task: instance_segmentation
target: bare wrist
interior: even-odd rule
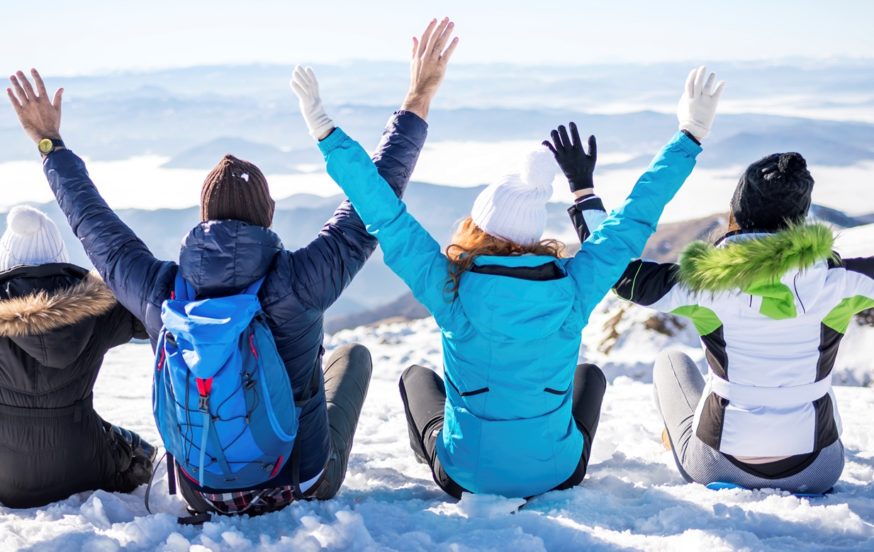
[[[414,113],[426,121],[429,112],[431,100],[431,96],[429,95],[414,91],[407,92],[407,94],[402,104],[401,109]]]
[[[39,144],[40,141],[44,139],[55,140],[60,140],[61,138],[59,131],[32,131],[34,132],[29,132],[29,134],[34,143]]]
[[[573,192],[576,199],[585,197],[590,195],[594,195],[594,187],[584,188],[585,189],[576,190]]]

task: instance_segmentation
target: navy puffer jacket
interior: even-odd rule
[[[145,245],[106,204],[89,177],[84,162],[71,151],[61,150],[48,155],[43,168],[58,202],[89,257],[119,301],[145,325],[154,348],[161,326],[161,303],[169,297],[178,269],[202,297],[238,292],[266,274],[259,296],[279,351],[290,376],[296,402],[303,403],[296,446],[301,447],[300,479],[304,482],[317,476],[325,466],[331,449],[321,366],[324,310],[334,303],[376,248],[378,241],[367,233],[365,226],[347,200],[343,202],[311,243],[295,252],[284,249],[278,236],[268,229],[233,220],[209,221],[194,228],[182,243],[179,263],[157,260]],[[391,117],[373,159],[379,171],[399,195],[404,191],[426,137],[428,124],[414,113],[399,111]],[[291,484],[291,462],[283,471],[261,488]]]

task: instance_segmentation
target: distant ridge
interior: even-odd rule
[[[254,163],[264,172],[268,174],[295,174],[300,173],[299,165],[306,164],[324,163],[317,149],[313,147],[286,151],[271,145],[236,138],[222,137],[193,147],[173,157],[161,166],[165,168],[173,168],[209,170],[226,154],[231,154],[237,157]]]

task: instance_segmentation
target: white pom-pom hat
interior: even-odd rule
[[[68,254],[60,233],[55,223],[42,212],[30,206],[23,205],[12,208],[7,216],[7,226],[6,230],[0,239],[0,271],[5,271],[18,266],[33,266],[51,263],[64,263],[69,262]]]
[[[488,186],[475,200],[471,213],[472,220],[481,229],[492,236],[526,246],[538,243],[542,238],[547,219],[546,205],[553,192],[552,184],[557,172],[556,163],[551,153],[544,149],[539,149],[528,154],[525,158],[520,174],[509,175]]]

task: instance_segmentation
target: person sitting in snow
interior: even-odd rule
[[[404,372],[399,383],[408,421],[411,445],[418,460],[431,466],[436,485],[455,498],[467,491],[523,498],[576,485],[583,481],[607,382],[597,366],[577,364],[582,331],[592,311],[634,257],[642,251],[663,210],[691,172],[713,118],[722,88],[711,76],[705,83],[703,79],[685,93],[679,114],[680,130],[656,157],[623,206],[600,224],[573,258],[562,258],[562,243],[542,239],[556,166],[546,149],[529,156],[521,172],[489,185],[476,199],[469,217],[461,222],[446,253],[408,211],[381,176],[362,148],[339,128],[320,127],[319,142],[328,170],[382,246],[385,263],[407,283],[416,298],[430,310],[442,331],[445,381],[429,369],[413,365]],[[558,159],[567,173],[574,163],[593,165],[577,139]],[[295,88],[304,102],[318,90],[312,74],[308,85]],[[571,185],[586,194],[580,182]]]
[[[676,264],[636,260],[630,264],[614,288],[619,296],[637,304],[690,319],[700,335],[709,371],[706,380],[690,357],[678,351],[666,351],[656,359],[653,376],[656,402],[665,425],[663,440],[672,450],[680,473],[687,481],[705,484],[730,484],[745,488],[777,488],[796,493],[822,494],[829,491],[840,477],[844,464],[840,419],[832,387],[832,372],[840,343],[855,314],[874,306],[874,258],[841,259],[833,250],[833,233],[827,226],[807,221],[814,181],[804,158],[798,153],[774,153],[750,165],[742,175],[730,203],[728,231],[714,243],[695,242],[687,247]]]
[[[0,503],[7,507],[24,508],[42,506],[80,492],[100,489],[128,493],[151,477],[156,449],[134,433],[103,421],[92,406],[93,388],[107,351],[136,337],[146,338],[143,327],[115,298],[110,290],[96,274],[70,263],[66,248],[57,226],[43,212],[28,206],[17,206],[7,214],[7,228],[0,241]]]
[[[44,170],[58,202],[96,268],[119,299],[144,324],[153,346],[162,327],[161,305],[170,296],[178,270],[201,298],[238,293],[264,276],[258,298],[292,384],[294,400],[300,410],[299,427],[294,446],[300,452],[298,461],[290,461],[271,479],[257,488],[203,488],[184,474],[179,478],[182,492],[191,510],[198,513],[257,514],[284,508],[299,494],[306,498],[331,499],[344,481],[355,431],[371,377],[371,356],[362,345],[341,346],[323,366],[323,316],[375,250],[377,243],[347,200],[342,203],[311,243],[295,252],[284,248],[278,236],[270,230],[275,208],[265,177],[255,165],[228,155],[206,176],[201,195],[201,221],[183,241],[179,263],[158,260],[103,200],[89,177],[84,162],[62,144],[59,131],[62,89],[50,103],[41,76],[33,69],[36,91],[21,71],[13,77],[9,96],[25,130],[36,142],[47,139],[55,142],[45,156]],[[398,196],[404,191],[426,138],[428,108],[443,78],[446,64],[427,57],[413,57],[410,87],[401,109],[391,117],[372,162]],[[451,25],[431,23],[420,42],[423,47],[440,49],[451,33]]]

